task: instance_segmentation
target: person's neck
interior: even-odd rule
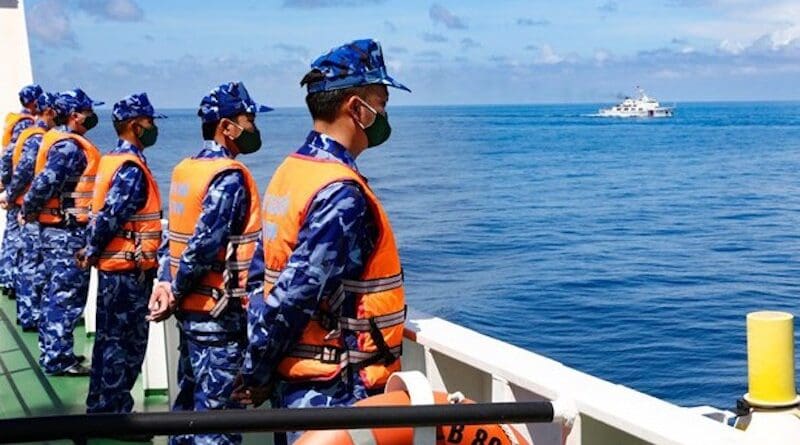
[[[140,141],[136,138],[135,138],[130,135],[124,134],[126,135],[119,135],[120,139],[143,151],[144,147],[142,146]]]
[[[217,134],[213,140],[216,143],[227,150],[231,155],[232,158],[236,158],[238,154],[238,151],[230,147],[227,143],[227,138],[223,135]]]
[[[343,146],[353,159],[356,159],[367,147],[360,148],[357,139],[357,135],[335,122],[331,123],[320,121],[314,121],[313,130],[329,136]]]

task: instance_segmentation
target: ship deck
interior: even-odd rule
[[[39,350],[37,342],[38,334],[23,332],[15,323],[15,302],[3,296],[0,299],[0,419],[26,417],[85,413],[85,402],[88,390],[89,377],[55,377],[44,374],[38,364]],[[135,399],[134,412],[161,412],[168,411],[168,397],[165,392],[151,391],[144,397],[141,374],[132,392]],[[90,359],[93,345],[92,337],[87,336],[82,324],[75,329],[75,353],[84,355]],[[271,443],[271,434],[247,434],[244,443],[256,444]],[[104,439],[94,439],[87,442],[92,445],[133,443]],[[157,437],[150,443],[157,444],[167,444],[167,437]],[[46,442],[53,445],[71,444],[72,440]]]

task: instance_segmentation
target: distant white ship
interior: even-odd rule
[[[605,117],[634,117],[639,118],[662,117],[669,117],[673,116],[673,107],[662,107],[658,101],[653,98],[648,96],[642,88],[637,86],[639,96],[636,98],[625,97],[624,101],[612,107],[600,109],[597,115]]]

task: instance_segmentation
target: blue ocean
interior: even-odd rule
[[[383,146],[367,151],[357,161],[386,205],[398,237],[405,268],[409,303],[416,308],[545,355],[591,374],[682,405],[708,404],[729,408],[747,389],[745,313],[765,309],[800,311],[800,103],[680,103],[672,120],[627,120],[592,117],[599,105],[388,107],[393,137]],[[251,167],[262,191],[280,160],[303,142],[311,123],[304,108],[279,109],[257,118],[265,144],[260,152],[241,159]],[[200,124],[193,110],[166,110],[170,117],[160,122],[160,142],[145,152],[165,195],[172,166],[201,147]],[[105,151],[116,143],[107,109],[90,135]]]

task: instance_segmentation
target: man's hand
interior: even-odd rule
[[[39,214],[24,214],[22,210],[18,213],[17,220],[20,225],[24,225],[29,222],[33,222],[37,219],[38,215]]]
[[[93,257],[87,257],[86,252],[86,248],[83,248],[76,252],[75,257],[77,264],[80,269],[84,270],[88,269],[96,264],[97,260]]]
[[[274,389],[274,384],[269,384],[263,387],[249,387],[245,386],[242,374],[238,374],[235,378],[231,399],[243,405],[252,405],[256,407],[262,405],[265,401],[269,399]]]
[[[9,205],[6,192],[1,192],[0,195],[0,208],[7,210]]]
[[[146,319],[149,321],[159,322],[168,318],[174,312],[177,307],[177,302],[172,292],[170,282],[157,282],[154,288],[148,304],[148,308],[150,312]]]

